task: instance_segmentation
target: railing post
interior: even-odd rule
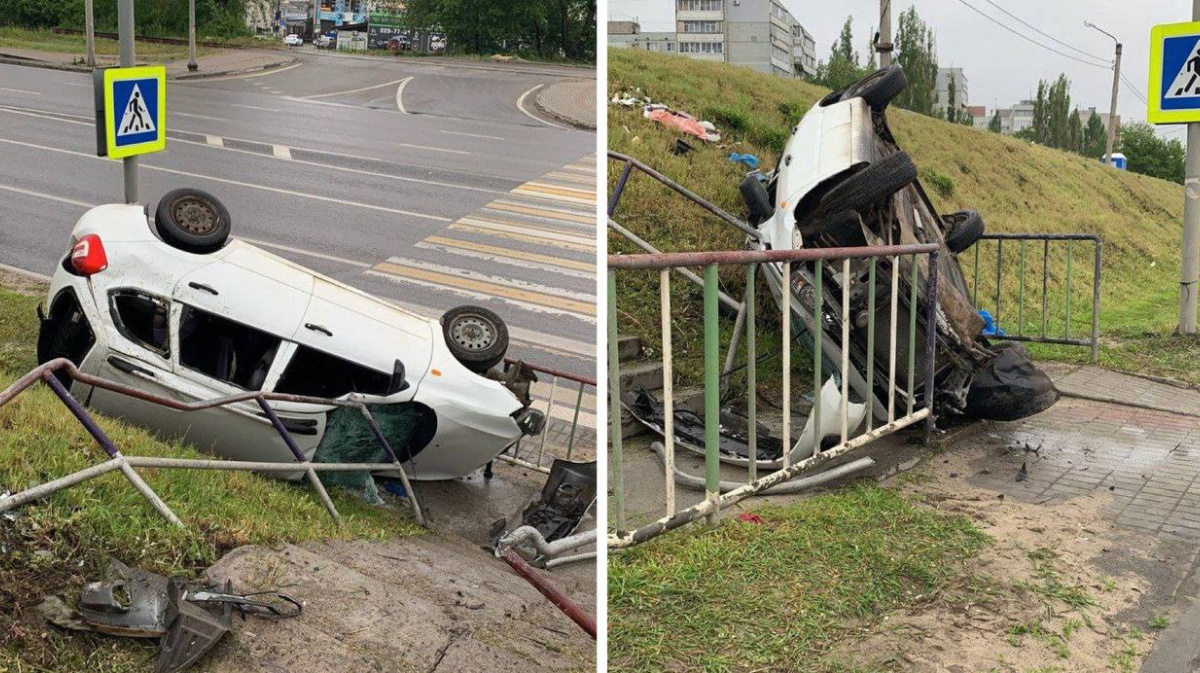
[[[746,293],[745,303],[747,308],[746,315],[747,348],[746,353],[747,370],[746,379],[748,400],[747,401],[748,425],[748,451],[749,455],[748,472],[749,481],[753,482],[757,477],[757,434],[756,373],[757,357],[756,351],[755,278],[758,264],[751,263],[747,268]]]
[[[577,394],[568,441],[566,456],[566,460],[570,461],[572,459],[573,447],[577,430],[585,383],[583,381],[579,381]]]
[[[812,455],[817,455],[820,451],[822,437],[821,428],[822,369],[823,359],[823,260],[817,259],[815,266],[815,271],[813,301],[813,331],[812,336],[814,344],[813,353],[813,404],[811,410],[811,424],[813,428],[813,436],[814,445]],[[790,447],[784,445],[785,457],[790,454]],[[786,470],[788,463],[785,458],[784,466]]]
[[[667,516],[673,516],[676,508],[675,485],[674,424],[673,420],[674,408],[673,392],[672,337],[671,326],[672,322],[670,292],[670,268],[662,268],[660,272],[660,313],[662,341],[663,393],[664,415],[664,434],[665,456],[664,460],[666,507]]]
[[[1102,245],[1098,237],[1094,242],[1095,249],[1094,260],[1093,294],[1092,311],[1092,345],[1091,354],[1093,363],[1098,363],[1099,347],[1099,316],[1101,292]]]
[[[928,414],[924,422],[923,445],[929,445],[936,427],[936,419],[934,413],[934,387],[936,372],[935,360],[936,356],[938,284],[938,251],[934,250],[929,253],[928,261],[929,269],[927,277],[926,300],[927,307],[926,346],[926,371],[924,387],[924,401]],[[915,348],[915,342],[910,349]]]
[[[364,402],[358,407],[373,435],[380,444],[391,462],[395,464],[398,473],[402,484],[407,494],[414,517],[420,526],[427,527],[428,523],[419,504],[417,496],[399,458],[392,448]]]
[[[615,270],[608,269],[608,349],[610,440],[612,445],[610,461],[610,478],[615,525],[618,530],[623,530],[625,526],[621,424],[619,356],[617,342],[617,323]]]
[[[898,329],[898,295],[900,290],[899,285],[899,255],[891,256],[890,322],[888,390],[887,421],[889,425],[895,420],[896,370],[896,345]]]
[[[610,199],[608,205],[607,213],[610,218],[613,215],[625,188],[632,169],[632,162],[626,161]]]
[[[868,315],[867,356],[866,377],[867,385],[873,398],[875,389],[874,374],[875,344],[876,280],[877,257],[871,257],[869,261],[868,284]],[[873,399],[868,401],[868,411],[866,415],[866,429],[869,433],[873,429],[874,415],[874,404]]]
[[[1070,313],[1071,297],[1072,254],[1073,240],[1067,239],[1066,266],[1066,289],[1065,314],[1064,339],[1069,339],[1071,315]]]
[[[790,465],[791,433],[791,313],[792,297],[791,262],[783,262],[782,269],[781,297],[782,301],[781,314],[781,346],[782,408],[781,412],[783,453],[782,464],[785,469]]]
[[[718,313],[717,304],[718,266],[711,263],[704,268],[704,292],[703,296],[704,308],[704,376],[706,497],[715,504],[719,502],[720,493],[719,484],[719,366],[718,362],[719,354]],[[714,523],[717,510],[715,506],[708,518],[709,523]]]
[[[1020,242],[1019,293],[1018,299],[1017,328],[1017,336],[1023,336],[1023,310],[1025,287],[1026,249],[1026,239],[1022,238]]]
[[[908,361],[908,388],[907,415],[911,415],[915,407],[915,372],[916,330],[918,307],[917,301],[918,295],[918,277],[919,267],[917,254],[914,253],[911,258],[910,301]]]
[[[304,471],[310,484],[317,493],[324,506],[338,525],[341,525],[341,517],[319,477],[310,464],[273,409],[262,396],[258,395],[255,400],[282,438]]]

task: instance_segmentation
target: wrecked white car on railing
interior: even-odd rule
[[[528,384],[535,377],[520,364],[503,365],[508,339],[504,322],[487,308],[462,307],[446,312],[440,321],[424,318],[231,237],[229,213],[219,201],[199,190],[180,189],[164,196],[152,220],[141,205],[103,205],[86,212],[76,225],[39,317],[38,362],[65,356],[86,373],[189,403],[255,390],[336,399],[354,395],[365,401],[411,477],[420,481],[459,478],[488,463],[524,435],[540,433],[546,418],[529,406]],[[202,450],[235,460],[293,462],[296,458],[254,401],[187,413],[65,379],[73,396],[91,407],[169,436],[182,437]],[[360,460],[379,448],[354,408],[278,401],[272,405],[307,459],[319,460],[328,452]]]

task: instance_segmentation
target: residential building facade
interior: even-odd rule
[[[950,104],[950,96],[951,82],[953,82],[954,94],[954,103],[960,112],[965,112],[968,106],[969,96],[968,81],[961,67],[947,67],[938,69],[935,103],[934,108],[945,115]]]
[[[793,27],[793,61],[795,76],[803,78],[810,78],[815,75],[817,62],[815,38],[800,24],[796,23]]]
[[[788,77],[812,75],[816,66],[815,41],[779,0],[675,0],[676,50],[679,54],[698,59],[724,62],[747,67],[763,72]]]
[[[637,21],[608,21],[608,46],[615,48],[632,48],[672,54],[677,53],[676,32],[642,32]]]

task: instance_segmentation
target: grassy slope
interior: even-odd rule
[[[728,520],[713,528],[696,527],[659,538],[609,561],[609,668],[614,671],[709,670],[841,670],[841,665],[822,654],[862,620],[874,619],[885,610],[940,591],[987,539],[963,517],[951,517],[913,505],[893,491],[866,482],[785,507],[765,506],[754,510],[764,519],[762,524]],[[806,662],[798,668],[784,662]]]
[[[108,556],[168,574],[194,574],[237,545],[332,538],[378,538],[411,535],[420,532],[406,514],[368,506],[353,496],[332,492],[345,524],[337,529],[310,489],[242,473],[139,470],[188,527],[184,531],[168,525],[117,472],[63,491],[46,501],[21,508],[15,520],[0,519],[0,641],[0,670],[143,670],[156,652],[154,645],[136,641],[75,634],[68,636],[42,624],[35,609],[44,594],[77,591],[84,578],[95,578]],[[37,387],[0,409],[0,492],[19,490],[103,460],[103,453],[47,388]],[[0,389],[36,364],[32,345],[38,328],[34,310],[38,298],[0,290]],[[100,419],[103,428],[128,455],[200,457],[198,451],[177,443],[160,441],[147,432],[110,419]]]
[[[1104,242],[1102,313],[1103,362],[1112,366],[1200,381],[1200,371],[1189,363],[1200,350],[1195,341],[1172,337],[1177,301],[1182,194],[1180,185],[1113,170],[1079,156],[893,109],[888,117],[901,146],[911,154],[935,203],[944,212],[968,207],[981,211],[991,232],[1082,232],[1099,234]],[[721,65],[622,48],[609,54],[609,95],[641,88],[641,94],[716,123],[725,137],[716,146],[692,140],[697,150],[681,157],[669,153],[677,135],[641,117],[640,109],[609,105],[609,148],[642,160],[736,215],[745,215],[737,189],[745,169],[725,159],[730,151],[756,153],[767,170],[774,166],[791,125],[825,92],[818,86]],[[703,250],[741,247],[742,237],[645,177],[633,181],[615,218],[657,246],[671,250]],[[625,274],[620,277],[619,300],[621,331],[647,336],[657,344],[657,278]],[[697,371],[700,356],[698,291],[680,279],[674,286],[677,360],[685,376]],[[1085,334],[1090,318],[1090,251],[1077,245],[1074,258],[1076,279],[1072,294],[1072,336]],[[1025,330],[1040,328],[1040,264],[1031,254],[1027,269]],[[1014,330],[1017,256],[1011,244],[1005,252],[1004,327]],[[989,310],[994,288],[986,261],[996,248],[985,247],[979,304]],[[1063,326],[1062,286],[1051,284],[1051,333]],[[1039,357],[1083,360],[1087,349],[1039,347]],[[934,173],[951,179],[952,194],[938,194],[927,179]],[[741,274],[725,272],[721,277],[731,291],[741,292]],[[1061,275],[1066,253],[1052,254],[1051,270]],[[626,242],[610,236],[611,251],[635,252]],[[761,333],[777,319],[777,311],[764,309]],[[969,251],[961,260],[970,277],[974,256]]]

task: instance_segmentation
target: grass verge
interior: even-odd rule
[[[929,599],[960,573],[963,562],[975,555],[988,540],[965,517],[945,515],[914,505],[895,491],[864,481],[831,493],[785,506],[768,505],[756,510],[763,524],[727,519],[713,528],[693,527],[658,539],[609,559],[609,670],[630,671],[687,670],[791,670],[801,661],[805,671],[837,670],[838,663],[823,657],[831,645],[891,608]]]
[[[1114,368],[1174,377],[1200,384],[1200,369],[1189,366],[1200,347],[1200,340],[1173,337],[1177,306],[1182,188],[1177,184],[1103,167],[1098,161],[892,108],[888,118],[900,145],[914,158],[931,198],[942,213],[971,207],[983,215],[989,232],[1077,232],[1098,234],[1104,240],[1101,311],[1101,363]],[[609,149],[638,158],[735,215],[746,214],[737,187],[747,169],[727,159],[731,152],[757,154],[765,171],[775,166],[791,128],[826,90],[801,81],[770,76],[742,68],[622,48],[609,54],[609,95],[634,92],[716,123],[723,137],[719,144],[688,140],[696,149],[680,156],[671,152],[678,135],[642,117],[640,109],[609,105]],[[659,248],[672,251],[739,249],[746,242],[741,234],[645,176],[632,178],[614,218]],[[1049,260],[1048,335],[1081,337],[1090,332],[1092,271],[1089,246],[1077,242],[1073,247],[1071,301],[1068,319],[1065,245],[1052,248]],[[696,382],[702,369],[699,289],[677,276],[672,290],[676,368],[683,383]],[[623,333],[640,335],[651,344],[658,344],[658,282],[652,272],[623,272],[618,275],[618,323]],[[1017,299],[1020,294],[1018,245],[1004,245],[1000,326],[1015,333]],[[1041,258],[1030,249],[1026,272],[1022,331],[1032,333],[1041,330]],[[995,243],[988,242],[981,252],[979,305],[995,314]],[[1038,346],[1035,357],[1082,362],[1090,355],[1085,348]],[[778,331],[779,315],[770,298],[760,294],[759,335]],[[744,288],[744,271],[730,268],[721,270],[722,287],[737,298]],[[639,252],[617,235],[609,235],[609,252]],[[973,277],[973,251],[967,251],[960,261],[969,283]],[[610,171],[610,190],[618,172]]]
[[[193,575],[236,546],[325,539],[394,538],[421,532],[405,512],[369,506],[356,497],[333,490],[331,494],[343,517],[343,526],[336,527],[311,489],[240,472],[145,470],[138,470],[188,527],[180,530],[164,521],[118,472],[61,491],[45,501],[24,506],[11,517],[0,517],[0,622],[0,670],[144,670],[155,653],[155,645],[132,640],[63,633],[43,623],[36,608],[45,595],[76,592],[85,578],[96,578],[109,557],[165,574]],[[48,389],[38,386],[0,409],[0,492],[20,490],[102,461],[104,453]],[[0,290],[0,389],[35,365],[36,297]],[[160,440],[151,433],[102,416],[99,423],[126,455],[204,458],[197,450],[178,442]]]
[[[0,28],[0,48],[25,49],[57,53],[78,54],[77,63],[83,63],[86,52],[86,40],[83,35],[59,34],[43,29],[33,29],[7,26]],[[163,62],[187,58],[188,52],[186,45],[156,43],[138,40],[136,46],[138,60],[154,62]],[[99,56],[117,56],[119,49],[118,41],[111,39],[97,38],[94,43],[95,53]],[[211,47],[197,46],[197,56],[202,56],[219,51]]]

